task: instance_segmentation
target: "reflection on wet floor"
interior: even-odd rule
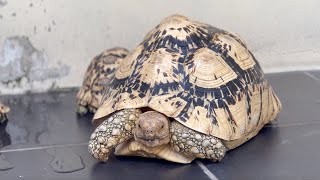
[[[11,142],[10,135],[7,133],[6,128],[8,121],[4,121],[6,122],[0,123],[0,149],[11,144]],[[9,162],[4,154],[0,154],[0,171],[3,171],[8,170],[13,168],[13,165]]]
[[[4,154],[0,154],[0,171],[3,171],[8,170],[13,168],[13,166],[7,159]]]
[[[75,91],[71,91],[67,92],[56,92],[33,94],[9,96],[1,98],[2,101],[11,107],[11,112],[8,113],[9,122],[7,127],[7,131],[11,136],[12,145],[28,145],[39,146],[37,145],[45,146],[57,144],[74,144],[87,142],[88,137],[90,137],[91,130],[93,127],[91,124],[91,120],[87,118],[83,119],[78,118],[76,113],[74,104],[75,102]]]
[[[4,99],[4,102],[12,107],[12,110],[9,114],[9,121],[0,124],[0,150],[7,145],[10,153],[10,149],[20,145],[22,150],[34,149],[32,148],[23,148],[24,145],[41,146],[50,147],[50,145],[54,144],[56,139],[64,141],[64,139],[58,136],[62,134],[67,137],[71,136],[72,131],[62,130],[66,133],[60,133],[55,131],[61,131],[61,127],[68,125],[71,130],[73,126],[68,123],[63,123],[69,119],[61,118],[67,114],[61,112],[59,107],[64,105],[62,102],[66,94],[62,92],[57,93],[51,92],[53,93],[39,94],[32,94],[12,96]],[[64,148],[50,148],[45,150],[52,159],[52,161],[48,163],[54,172],[64,173],[78,171],[85,167],[80,156],[76,155],[72,150],[62,146]],[[13,166],[3,152],[0,156],[0,170],[2,171],[12,169]],[[75,114],[71,108],[66,108],[71,114]],[[90,128],[86,128],[86,132],[90,133]],[[11,138],[8,132],[12,135]],[[74,125],[75,128],[78,125]],[[73,134],[77,136],[77,133]],[[8,146],[12,144],[14,146]],[[88,125],[90,125],[89,121]]]
[[[0,150],[3,147],[7,146],[11,144],[11,140],[10,136],[6,130],[6,129],[8,122],[9,121],[6,121],[0,124]]]
[[[70,148],[65,147],[63,148],[51,148],[46,150],[46,152],[52,156],[53,156],[53,160],[50,162],[50,166],[52,169],[54,171],[58,173],[68,173],[81,170],[84,169],[85,166],[83,162],[81,157],[72,151]]]

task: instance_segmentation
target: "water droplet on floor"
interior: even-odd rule
[[[69,148],[59,148],[57,149],[50,149],[46,150],[47,152],[48,153],[54,157],[52,161],[51,161],[49,165],[53,171],[57,172],[58,173],[69,173],[77,171],[84,169],[85,166],[80,156],[75,153]]]
[[[0,154],[0,171],[3,171],[8,170],[14,168],[14,167],[6,158],[3,154]]]

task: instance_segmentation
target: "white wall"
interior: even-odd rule
[[[39,82],[20,82],[13,85],[3,84],[0,88],[0,92],[5,93],[20,92],[27,89],[36,90],[45,90],[53,85],[59,87],[72,87],[81,85],[84,72],[91,58],[106,48],[121,46],[132,49],[141,41],[145,33],[155,26],[161,19],[172,14],[178,13],[189,17],[241,35],[260,62],[265,72],[272,72],[309,69],[320,69],[320,0],[279,0],[275,1],[257,0],[233,0],[199,0],[195,1],[179,0],[163,0],[159,1],[145,0],[128,1],[122,0],[6,0],[0,0],[0,52],[3,47],[7,38],[15,36],[26,36],[37,50],[42,51],[46,54],[48,61],[48,67],[55,67],[56,71],[62,66],[70,68],[67,75],[53,76],[47,80]]]

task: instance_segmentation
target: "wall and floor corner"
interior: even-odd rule
[[[202,22],[239,34],[245,41],[262,66],[265,72],[275,72],[312,69],[320,69],[320,22],[317,18],[320,14],[320,2],[316,0],[294,1],[281,0],[276,2],[259,0],[255,1],[215,1],[208,0],[200,1],[155,1],[143,0],[139,1],[111,0],[82,1],[76,0],[57,0],[53,1],[45,0],[0,0],[0,94],[22,93],[28,91],[44,91],[50,89],[80,86],[86,69],[92,57],[106,49],[116,46],[120,46],[132,49],[138,44],[146,33],[164,18],[172,14],[181,14]]]

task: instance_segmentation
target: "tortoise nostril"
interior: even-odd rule
[[[151,134],[155,131],[151,130],[147,130],[146,132],[147,134]]]
[[[150,128],[146,128],[145,130],[145,134],[148,136],[153,136],[155,134],[155,130],[154,129],[149,127]]]

